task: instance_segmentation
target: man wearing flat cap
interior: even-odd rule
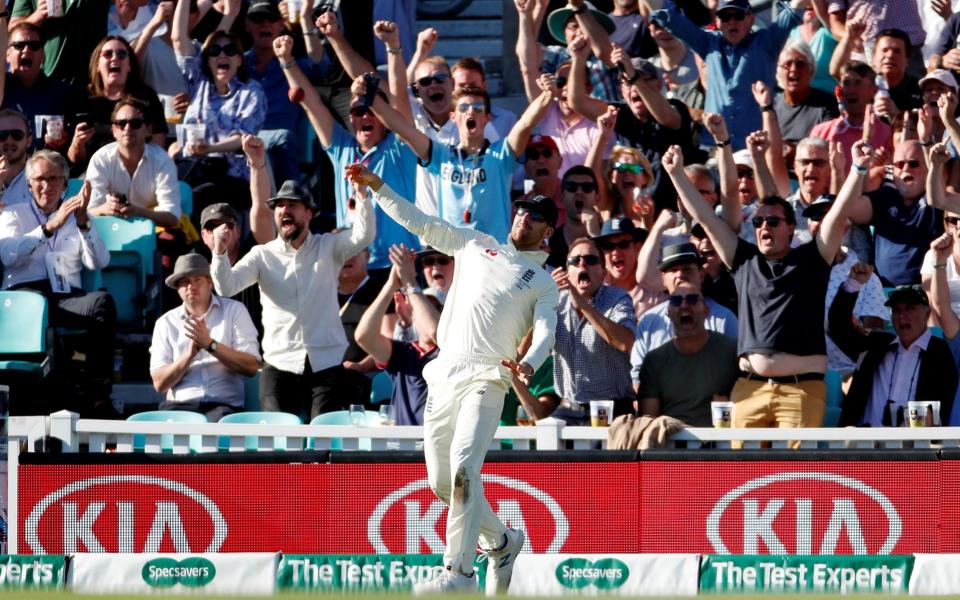
[[[890,307],[895,335],[887,331],[863,331],[856,328],[851,318],[853,306],[862,287],[869,279],[874,267],[859,262],[850,269],[849,277],[837,293],[829,312],[829,333],[838,346],[858,364],[848,393],[843,401],[840,426],[902,426],[908,400],[935,400],[941,402],[941,418],[945,421],[950,415],[958,383],[958,372],[948,342],[932,335],[927,325],[930,314],[930,305],[927,295],[919,285],[898,286],[890,292],[886,305]]]
[[[369,198],[358,196],[352,228],[338,232],[319,235],[311,233],[308,225],[317,208],[309,191],[303,184],[288,179],[276,195],[266,201],[273,213],[278,235],[276,239],[255,247],[233,265],[227,253],[226,234],[219,230],[214,232],[212,276],[219,294],[229,297],[254,284],[259,286],[262,305],[264,367],[260,383],[261,406],[266,410],[277,410],[300,415],[308,420],[319,414],[343,408],[343,396],[340,392],[342,359],[348,344],[338,313],[337,288],[338,274],[344,262],[370,244],[375,236],[376,226]]]
[[[173,272],[165,281],[166,285],[177,292],[183,301],[182,305],[165,313],[155,323],[151,348],[150,372],[155,389],[167,397],[158,407],[162,410],[188,410],[205,414],[210,422],[215,422],[225,415],[242,410],[244,406],[244,376],[253,376],[260,367],[260,356],[256,330],[246,309],[240,302],[214,296],[209,263],[202,255],[186,253],[177,259]]]

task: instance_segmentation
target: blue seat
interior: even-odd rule
[[[259,389],[259,383],[262,371],[258,370],[254,376],[244,378],[244,388],[245,394],[244,411],[261,411],[262,409],[260,402]]]
[[[36,375],[41,379],[49,373],[51,367],[52,355],[51,331],[49,327],[49,308],[46,298],[41,294],[25,291],[0,291],[0,359],[0,371],[17,371]]]
[[[127,418],[128,421],[137,422],[198,423],[207,423],[208,421],[205,415],[189,411],[171,410],[158,410],[138,413]],[[161,452],[172,453],[174,445],[174,434],[162,434],[160,442]],[[146,444],[146,436],[141,434],[135,434],[133,441],[134,452],[143,452]],[[191,435],[188,442],[189,448],[192,452],[201,452],[201,435]]]
[[[110,216],[98,216],[93,219],[99,233],[111,255],[110,264],[100,272],[101,282],[100,287],[106,288],[114,298],[117,307],[118,323],[122,325],[138,325],[143,322],[145,309],[159,300],[159,288],[155,286],[148,290],[147,284],[148,276],[155,274],[156,240],[155,226],[152,221],[140,218],[128,219]]]
[[[192,216],[193,204],[193,191],[189,184],[183,181],[178,181],[179,187],[182,213],[188,216]]]
[[[390,400],[392,396],[393,386],[393,381],[389,374],[384,371],[379,371],[372,381],[371,394],[370,400],[372,404],[377,404],[386,400]]]
[[[298,425],[303,424],[299,416],[290,413],[266,411],[252,411],[229,414],[220,419],[220,423],[264,424],[281,425]],[[258,451],[258,438],[254,436],[246,436],[244,445],[246,451]],[[285,436],[273,436],[273,450],[287,450],[287,445]],[[220,450],[230,450],[229,437],[219,437],[218,446]]]
[[[828,369],[825,374],[824,382],[826,389],[826,405],[829,407],[840,407],[842,400],[842,389],[843,377],[841,372],[832,369]]]
[[[345,410],[320,414],[313,418],[310,423],[312,425],[352,425],[350,411]],[[364,414],[364,419],[363,426],[379,426],[379,412],[367,410]],[[358,440],[358,448],[361,450],[372,450],[371,440],[368,438],[362,438]],[[330,445],[330,449],[337,450],[343,450],[342,438],[331,438]],[[314,449],[314,443],[312,438],[308,438],[307,443],[307,449]]]

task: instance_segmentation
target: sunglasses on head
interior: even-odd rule
[[[575,193],[578,189],[586,193],[594,193],[597,189],[597,185],[592,182],[583,181],[579,182],[575,181],[567,181],[562,184],[565,192]]]
[[[125,128],[129,125],[132,129],[136,130],[141,128],[145,122],[143,118],[133,118],[129,119],[117,119],[112,122],[113,125],[121,129]]]
[[[628,173],[639,174],[644,172],[643,166],[638,164],[618,162],[614,162],[611,167],[618,172],[623,173]]]
[[[592,267],[600,264],[601,258],[596,255],[586,254],[584,255],[573,255],[568,258],[567,265],[572,266],[576,266],[582,263]]]
[[[770,227],[775,228],[782,222],[787,222],[783,217],[775,216],[754,216],[751,221],[754,227],[760,229],[764,223],[768,224]]]
[[[677,308],[681,307],[685,303],[689,306],[695,306],[700,302],[701,296],[700,294],[688,294],[684,295],[671,295],[668,299],[670,306]]]
[[[252,22],[256,24],[261,24],[265,22],[275,23],[281,19],[277,16],[278,17],[260,13],[262,14],[247,15],[247,18]]]
[[[955,226],[959,223],[960,223],[960,217],[954,216],[947,216],[943,218],[945,219],[944,220],[947,224]]]
[[[462,113],[466,113],[471,109],[476,112],[480,113],[484,113],[486,110],[486,106],[484,102],[480,101],[471,103],[463,102],[458,104],[457,107],[458,112]]]
[[[125,49],[105,49],[101,51],[101,56],[109,60],[115,57],[120,60],[125,60],[128,56],[128,51]]]
[[[420,87],[426,87],[431,85],[434,83],[441,84],[445,83],[449,78],[450,80],[450,75],[443,73],[438,73],[433,75],[420,78],[416,80],[416,84]]]
[[[633,240],[622,240],[615,242],[602,242],[598,243],[602,251],[612,251],[615,249],[626,250],[631,249],[634,243]]]
[[[22,51],[25,47],[33,51],[39,51],[43,47],[43,43],[38,40],[28,40],[24,41],[17,41],[10,44],[16,51]]]
[[[545,216],[541,213],[537,211],[531,209],[524,206],[521,206],[516,208],[516,216],[522,216],[527,215],[532,221],[537,222],[545,222],[546,220]]]
[[[901,160],[893,162],[894,167],[899,170],[903,170],[907,166],[914,169],[920,167],[921,163],[920,161],[915,159],[909,160]]]
[[[745,11],[737,10],[728,10],[720,12],[716,15],[719,20],[724,23],[728,22],[732,20],[737,21],[741,21],[745,19],[746,15]]]
[[[525,155],[527,160],[534,161],[538,160],[541,156],[546,159],[552,158],[555,152],[550,148],[537,149],[535,148],[526,150]]]
[[[796,161],[798,165],[802,166],[806,166],[811,165],[818,168],[822,168],[827,166],[828,162],[826,159],[817,159],[801,158],[797,158]]]
[[[236,223],[232,221],[211,221],[204,225],[203,224],[203,229],[209,232],[216,229],[222,225],[226,225],[228,229],[233,229],[236,227]]]
[[[228,57],[234,57],[239,55],[239,50],[237,46],[231,42],[223,45],[213,43],[208,46],[207,51],[207,55],[210,57],[218,57],[221,53],[226,55]]]
[[[349,113],[351,117],[357,118],[361,118],[369,114],[373,114],[370,108],[365,106],[355,106],[350,108]]]
[[[0,142],[5,142],[8,138],[12,138],[15,141],[22,141],[26,136],[26,132],[22,130],[10,129],[12,130],[0,130]]]
[[[447,256],[429,256],[422,259],[421,263],[423,267],[427,268],[431,267],[435,265],[440,266],[446,266],[450,264],[451,258]]]

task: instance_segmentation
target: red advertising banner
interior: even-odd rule
[[[953,461],[921,460],[879,461],[643,461],[633,462],[489,462],[484,466],[485,494],[495,511],[508,524],[526,529],[533,552],[599,553],[904,554],[960,551],[960,463]],[[446,510],[430,491],[423,463],[289,464],[182,464],[20,465],[17,550],[22,553],[157,552],[418,553],[441,552]]]

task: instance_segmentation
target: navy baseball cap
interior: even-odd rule
[[[534,212],[538,213],[543,216],[546,223],[552,228],[556,228],[556,223],[559,217],[559,212],[555,202],[552,199],[540,194],[535,194],[529,198],[518,200],[513,204],[517,207],[522,207]]]
[[[609,238],[623,234],[628,234],[632,236],[635,241],[645,241],[647,234],[646,230],[638,228],[635,225],[629,218],[621,217],[615,217],[604,222],[601,227],[600,235],[593,238],[596,241],[601,244]]]
[[[898,303],[904,303],[918,305],[929,306],[929,300],[927,295],[921,285],[904,285],[898,286],[891,290],[884,305],[891,308]]]
[[[752,8],[749,0],[719,0],[715,13],[717,14],[726,9],[735,9],[747,12],[752,12]]]

